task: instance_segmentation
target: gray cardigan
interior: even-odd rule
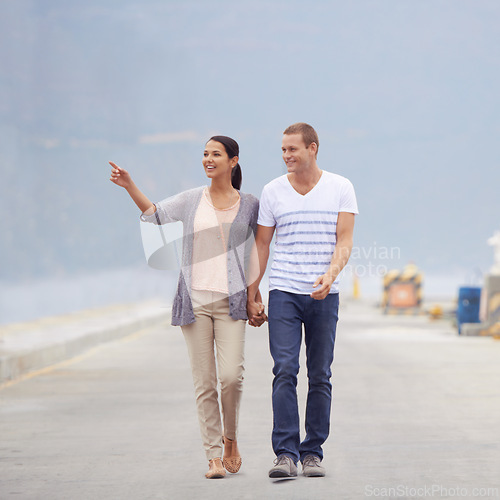
[[[199,187],[184,192],[156,203],[156,212],[150,215],[141,214],[140,219],[145,222],[150,222],[158,225],[178,221],[183,221],[183,240],[182,263],[177,289],[172,308],[172,325],[186,325],[195,321],[191,296],[191,283],[193,250],[194,218],[205,187]],[[230,229],[227,245],[227,261],[230,316],[236,320],[247,320],[246,306],[247,302],[247,274],[251,249],[253,244],[256,231],[259,201],[253,195],[240,192],[240,207]]]

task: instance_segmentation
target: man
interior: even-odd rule
[[[331,373],[339,302],[337,277],[348,261],[352,249],[354,218],[358,211],[353,185],[346,178],[321,170],[317,163],[319,141],[316,131],[309,124],[297,123],[287,128],[283,135],[282,152],[288,173],[272,181],[264,187],[260,201],[256,246],[260,264],[260,278],[248,288],[248,315],[255,324],[262,322],[262,305],[255,300],[259,284],[266,269],[271,241],[276,230],[275,251],[269,277],[269,334],[270,350],[274,360],[272,445],[277,458],[269,473],[270,477],[291,477],[297,475],[297,461],[301,461],[304,476],[325,476],[325,471],[321,464],[323,457],[322,446],[329,434],[331,401]],[[302,332],[304,326],[308,377],[309,381],[305,423],[306,437],[300,442],[299,417],[296,388]]]

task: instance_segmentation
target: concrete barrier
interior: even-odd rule
[[[130,304],[121,304],[98,309],[93,309],[59,316],[44,318],[35,321],[6,325],[0,328],[0,384],[14,380],[29,372],[38,370],[76,356],[97,345],[124,337],[144,328],[163,324],[168,325],[170,321],[170,307],[155,300]]]

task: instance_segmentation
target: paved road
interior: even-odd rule
[[[112,499],[272,499],[447,498],[500,498],[500,342],[489,338],[459,338],[446,322],[432,323],[425,318],[386,317],[365,304],[343,302],[334,365],[334,395],[331,436],[325,446],[327,477],[274,481],[266,476],[274,457],[270,448],[271,412],[270,397],[272,364],[268,353],[266,328],[248,330],[245,390],[240,421],[240,446],[243,456],[242,472],[212,482],[205,479],[206,464],[200,441],[187,353],[180,330],[165,325],[139,331],[121,340],[104,344],[43,374],[4,388],[0,393],[0,498],[65,500]],[[299,396],[303,406],[307,381],[303,373],[299,383]]]

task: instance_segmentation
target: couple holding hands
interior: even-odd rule
[[[283,131],[282,154],[288,172],[264,186],[260,200],[240,191],[242,176],[237,142],[227,136],[214,136],[205,145],[202,163],[211,185],[188,190],[154,204],[137,188],[127,171],[111,162],[111,181],[125,188],[142,213],[141,221],[161,224],[183,221],[182,266],[172,309],[172,324],[181,326],[190,356],[201,435],[209,466],[206,478],[223,478],[227,472],[237,473],[243,463],[237,446],[238,416],[243,384],[245,331],[247,319],[251,326],[260,326],[268,320],[270,351],[274,361],[272,395],[273,419],[272,446],[277,458],[269,472],[271,478],[297,476],[297,461],[301,461],[304,476],[320,477],[325,475],[322,446],[329,434],[332,387],[330,382],[339,305],[338,275],[347,263],[352,249],[354,220],[358,210],[353,186],[347,178],[320,169],[317,163],[319,140],[315,129],[306,123],[296,123]],[[305,424],[306,436],[301,440],[296,386],[303,325],[305,339],[308,381]],[[269,299],[267,316],[259,290],[259,285],[268,264],[271,240],[276,232],[274,256],[269,275]],[[221,410],[219,406],[218,381],[220,385]]]

